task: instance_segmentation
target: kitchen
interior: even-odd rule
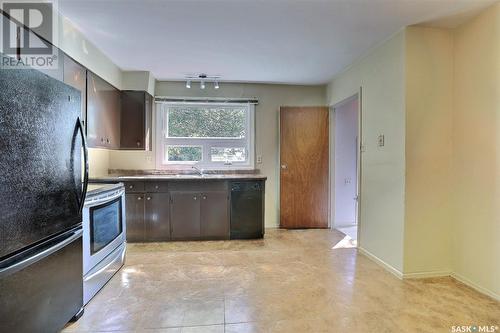
[[[230,27],[240,31],[253,31],[240,8],[256,11],[267,6],[262,3],[230,5],[226,2],[148,2],[147,6],[128,0],[121,7],[115,2],[60,1],[56,2],[5,2],[0,13],[4,33],[0,77],[1,216],[0,221],[0,332],[101,332],[122,331],[161,332],[321,332],[386,330],[399,331],[408,324],[408,331],[436,331],[473,317],[480,324],[497,324],[500,306],[496,299],[495,283],[480,288],[449,268],[447,252],[438,250],[448,244],[443,225],[429,227],[437,241],[424,244],[416,237],[427,225],[411,223],[411,213],[398,220],[400,198],[407,194],[406,209],[412,205],[410,173],[402,175],[406,188],[388,179],[401,177],[395,137],[401,127],[393,107],[400,97],[389,99],[383,85],[372,84],[374,67],[390,87],[419,90],[391,76],[393,68],[401,75],[398,59],[405,59],[411,81],[414,47],[426,47],[447,68],[442,54],[459,58],[452,47],[444,50],[431,43],[419,43],[419,38],[443,38],[442,34],[460,33],[460,26],[473,30],[474,15],[485,22],[499,7],[489,0],[480,6],[468,1],[450,8],[445,1],[405,8],[408,17],[364,41],[355,19],[348,23],[364,46],[349,45],[353,53],[334,53],[340,58],[327,71],[318,64],[327,61],[318,54],[317,65],[291,66],[303,62],[304,52],[285,58],[286,46],[271,48],[272,37],[264,50],[226,47],[227,56],[213,51],[219,37],[229,46],[234,39]],[[355,181],[355,199],[357,236],[333,229],[336,194],[329,182],[334,168],[335,107],[357,97],[358,132],[351,132],[355,162],[350,172]],[[342,4],[296,2],[289,10],[280,2],[269,4],[262,24],[287,41],[296,30],[307,35],[306,22],[310,19],[318,36],[326,32],[313,22],[326,8],[333,14]],[[202,31],[203,38],[186,33],[189,45],[178,39],[171,28],[189,13],[219,9],[225,4],[236,18],[209,26],[224,32],[204,45],[205,61],[188,52],[189,46],[212,38]],[[457,12],[474,13],[459,19],[450,30],[412,24],[428,24],[437,8],[443,21]],[[143,27],[136,33],[128,21],[135,15],[163,24],[163,35]],[[288,32],[281,31],[270,14],[282,11],[301,20],[292,23]],[[53,21],[51,30],[33,26],[28,19],[32,10]],[[408,298],[416,303],[401,310],[400,316],[384,320],[384,314],[399,307]],[[389,101],[379,118],[372,116],[381,95]],[[311,42],[328,55],[330,50],[309,34],[301,46]],[[366,51],[371,62],[368,70],[354,60]],[[485,309],[452,307],[453,302],[488,305]],[[440,297],[451,307],[450,313],[435,306]],[[374,43],[380,43],[389,56],[378,56]],[[138,43],[136,47],[123,44],[124,35]],[[443,82],[459,85],[443,70]],[[408,124],[402,140],[415,133],[410,130],[415,121]],[[350,15],[367,18],[357,6]],[[173,43],[150,43],[156,38],[168,39]],[[239,35],[249,44],[252,33]],[[29,63],[35,53],[43,62]],[[152,52],[145,52],[140,43],[149,44]],[[405,115],[410,119],[412,109],[405,106]],[[408,56],[395,59],[407,47]],[[412,249],[418,249],[420,257],[411,257]],[[440,269],[431,265],[442,258]],[[96,7],[103,15],[91,16]],[[237,66],[230,59],[241,57]],[[447,92],[445,85],[433,88]],[[415,147],[406,146],[407,155]],[[431,106],[448,104],[434,101]],[[385,14],[375,17],[381,23]]]

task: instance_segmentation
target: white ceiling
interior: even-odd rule
[[[483,8],[495,0],[268,0],[262,1],[236,0],[58,0],[61,13],[77,25],[83,34],[124,70],[148,70],[159,80],[181,80],[187,75],[197,73],[221,76],[223,81],[235,81],[304,84],[320,84],[328,82],[332,77],[365,53],[369,48],[386,39],[406,25],[416,24]]]

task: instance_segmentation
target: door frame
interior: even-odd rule
[[[355,99],[358,99],[358,121],[357,132],[358,132],[356,173],[357,177],[356,182],[356,189],[358,201],[356,207],[357,229],[357,247],[360,247],[361,241],[361,203],[362,199],[361,194],[362,164],[362,153],[364,149],[364,143],[362,135],[362,100],[362,86],[357,91],[344,98],[338,102],[329,106],[330,118],[330,162],[329,201],[330,207],[329,220],[330,228],[335,228],[334,219],[334,206],[331,204],[335,202],[335,178],[334,174],[335,170],[335,163],[332,163],[332,158],[334,162],[335,154],[335,115],[336,117],[335,109]]]

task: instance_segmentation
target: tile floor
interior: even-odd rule
[[[300,332],[451,332],[451,325],[500,325],[500,303],[480,294],[450,278],[401,281],[352,248],[333,247],[344,239],[344,235],[334,230],[285,231],[268,229],[264,240],[129,244],[126,264],[87,306],[84,315],[78,322],[68,326],[63,332],[106,332],[110,331],[166,333]]]

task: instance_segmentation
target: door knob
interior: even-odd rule
[[[281,169],[287,169],[287,165],[286,164],[282,164],[281,167]]]

